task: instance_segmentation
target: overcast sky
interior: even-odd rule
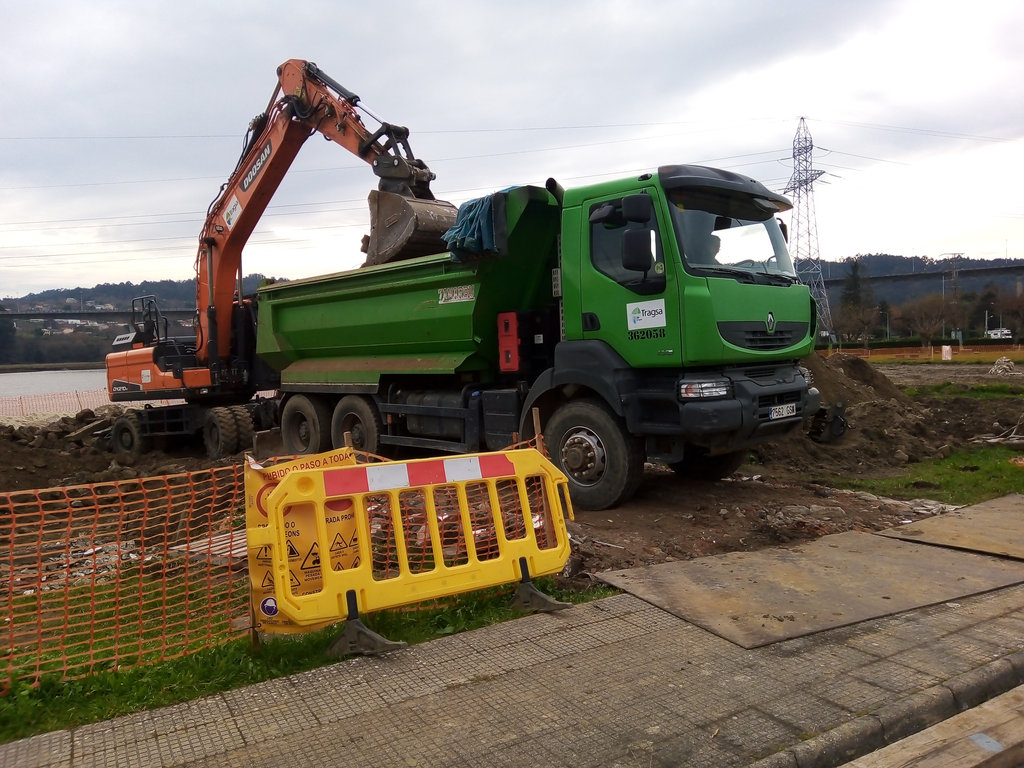
[[[378,118],[410,127],[412,150],[436,172],[434,193],[457,204],[504,187],[556,178],[566,187],[648,171],[669,163],[703,163],[746,173],[781,191],[791,176],[793,139],[802,115],[815,141],[814,166],[827,172],[814,186],[819,253],[827,261],[876,252],[937,258],[955,252],[973,258],[1024,257],[1024,4],[1017,0],[867,0],[827,3],[811,0],[560,0],[389,2],[146,1],[0,0],[0,74],[5,102],[0,130],[0,297],[100,283],[192,278],[197,238],[208,206],[235,165],[248,121],[265,108],[276,84],[276,67],[288,58],[308,59],[354,92]],[[368,230],[365,196],[377,181],[367,165],[337,146],[313,137],[306,144],[245,250],[244,272],[298,278],[360,265],[359,240]]]

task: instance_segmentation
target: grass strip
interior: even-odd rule
[[[202,649],[188,656],[156,664],[99,671],[87,677],[67,682],[45,675],[37,687],[16,682],[6,696],[0,698],[0,743],[54,730],[64,729],[158,707],[166,706],[338,662],[325,653],[338,634],[339,627],[329,627],[316,632],[299,635],[266,637],[254,652],[247,637],[232,640],[219,647]],[[412,644],[505,621],[523,615],[511,606],[514,589],[511,585],[456,596],[442,606],[411,610],[383,611],[363,617],[367,626],[387,638]],[[614,594],[616,590],[599,586],[582,592],[560,589],[552,578],[536,579],[537,588],[558,600],[580,603]]]

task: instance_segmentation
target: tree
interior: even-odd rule
[[[5,319],[0,314],[0,363],[9,363],[14,362],[16,328],[14,322],[9,319]],[[6,309],[0,308],[0,312],[6,312]]]
[[[836,324],[838,329],[850,339],[860,339],[867,348],[871,330],[878,322],[878,309],[873,299],[872,291],[862,267],[860,257],[849,261],[850,267],[848,275],[844,281]]]
[[[942,297],[937,293],[907,302],[901,308],[901,315],[902,321],[913,334],[920,336],[922,345],[930,344],[941,332],[946,316],[946,307]]]
[[[993,302],[993,311],[998,314],[1002,327],[1010,328],[1018,334],[1024,332],[1024,293],[1018,293],[1012,289],[999,289]]]

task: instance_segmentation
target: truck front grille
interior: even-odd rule
[[[798,344],[805,338],[808,331],[808,322],[778,322],[773,333],[768,332],[764,322],[748,321],[727,321],[718,323],[718,329],[722,338],[729,343],[742,348],[760,351],[768,351],[782,349]]]

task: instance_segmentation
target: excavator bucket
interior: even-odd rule
[[[447,201],[419,199],[379,190],[371,190],[368,200],[370,211],[370,235],[364,239],[363,249],[367,256],[364,266],[369,266],[426,255],[445,252],[448,248],[441,236],[456,223],[457,208]]]

